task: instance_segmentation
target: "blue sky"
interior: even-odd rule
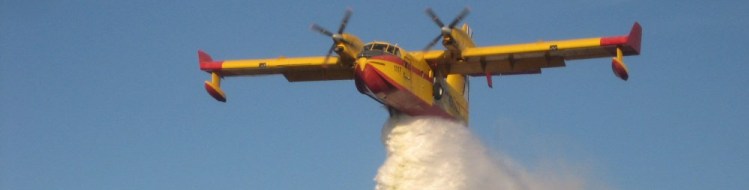
[[[630,81],[622,82],[612,74],[608,58],[568,62],[567,67],[546,70],[540,75],[494,77],[494,89],[489,89],[482,78],[471,79],[471,129],[492,149],[506,155],[530,170],[574,171],[589,183],[617,189],[749,189],[749,82],[746,51],[748,27],[747,1],[713,1],[704,3],[656,1],[508,1],[490,2],[442,1],[430,3],[293,1],[225,1],[221,2],[99,1],[0,1],[0,189],[373,189],[376,170],[386,158],[379,134],[388,114],[380,105],[357,92],[352,81],[301,83],[287,83],[283,77],[229,78],[221,85],[228,94],[228,104],[217,103],[204,92],[202,82],[210,77],[198,69],[196,51],[203,48],[217,59],[231,59],[323,55],[331,40],[308,29],[312,22],[335,29],[346,7],[355,10],[347,30],[366,41],[376,40],[389,41],[411,50],[423,48],[439,30],[423,12],[430,6],[446,21],[468,5],[473,11],[465,21],[471,25],[478,45],[488,45],[626,34],[635,20],[643,25],[642,55],[624,58],[630,69]]]

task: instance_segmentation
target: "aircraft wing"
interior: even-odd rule
[[[636,22],[628,35],[555,41],[547,41],[519,44],[477,47],[467,48],[462,51],[462,61],[456,62],[448,67],[448,74],[462,74],[476,76],[486,76],[490,81],[490,75],[529,74],[540,73],[542,68],[565,66],[565,60],[572,60],[605,57],[614,57],[612,67],[616,75],[625,80],[628,78],[627,70],[622,61],[622,56],[631,55],[639,55],[640,51],[641,31],[641,26]]]
[[[317,57],[300,57],[290,58],[282,57],[270,59],[227,60],[221,61],[214,61],[208,54],[199,49],[198,53],[200,69],[211,74],[211,81],[205,81],[205,90],[215,99],[222,102],[226,102],[226,95],[220,87],[221,78],[229,76],[254,76],[280,74],[284,76],[289,82],[310,81],[339,80],[344,80],[353,79],[353,68],[338,64],[338,57],[332,57],[327,58],[323,56]]]
[[[199,51],[200,69],[210,73],[217,73],[220,77],[233,76],[251,76],[281,74],[290,82],[309,81],[336,80],[344,80],[353,79],[353,69],[337,63],[338,57],[330,57],[325,64],[325,56],[315,57],[298,57],[290,58],[282,57],[270,59],[227,60],[223,61],[213,61],[211,57],[203,51]]]

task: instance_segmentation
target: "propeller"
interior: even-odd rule
[[[329,58],[334,50],[339,43],[344,43],[348,45],[353,45],[352,43],[348,41],[343,38],[343,33],[345,29],[352,14],[352,10],[351,9],[347,9],[342,20],[338,30],[337,29],[337,33],[334,33],[318,25],[313,23],[311,27],[312,30],[324,35],[330,37],[334,42],[328,51],[325,58],[323,63],[327,64]]]
[[[427,8],[426,12],[428,16],[430,16],[433,21],[440,27],[441,31],[441,33],[436,37],[425,47],[423,51],[427,51],[431,49],[443,36],[450,36],[452,31],[456,25],[462,21],[470,12],[470,9],[467,7],[460,12],[458,16],[457,16],[447,25],[445,25],[431,8]]]

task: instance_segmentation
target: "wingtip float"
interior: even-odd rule
[[[488,86],[493,87],[492,76],[505,75],[540,74],[542,69],[566,66],[567,61],[582,59],[612,57],[612,70],[617,77],[627,81],[629,77],[628,69],[623,60],[623,56],[640,55],[642,29],[639,23],[635,22],[629,33],[625,35],[503,45],[476,46],[471,36],[471,31],[466,23],[461,27],[455,27],[468,15],[469,9],[465,9],[446,26],[432,10],[428,9],[427,14],[440,28],[440,33],[424,50],[409,52],[392,43],[377,41],[363,44],[358,37],[344,31],[352,11],[347,11],[336,34],[318,25],[312,25],[312,30],[331,38],[334,42],[325,56],[305,57],[290,57],[215,61],[202,50],[198,51],[199,66],[201,70],[211,74],[211,81],[205,81],[204,86],[209,95],[218,101],[226,102],[226,95],[220,86],[222,77],[272,75],[282,75],[290,82],[340,80],[353,80],[359,92],[370,97],[386,106],[392,118],[402,115],[417,116],[428,115],[468,122],[468,77],[486,77]],[[444,50],[431,50],[433,45],[437,44],[442,39]]]
[[[629,79],[629,71],[627,66],[623,60],[623,56],[628,55],[639,55],[640,53],[642,34],[642,28],[638,22],[635,22],[629,34],[622,36],[607,37],[601,38],[601,46],[610,46],[614,47],[613,52],[614,50],[615,57],[612,58],[612,70],[617,77],[625,81]]]
[[[621,49],[617,48],[617,56],[613,58],[612,59],[612,69],[616,76],[625,81],[629,78],[628,70],[627,66],[623,63],[622,53]]]
[[[226,96],[224,92],[220,87],[221,77],[218,72],[221,68],[221,63],[214,62],[210,55],[203,51],[199,49],[198,53],[200,69],[205,71],[211,73],[211,81],[205,81],[204,86],[209,95],[218,101],[222,102],[226,102]]]

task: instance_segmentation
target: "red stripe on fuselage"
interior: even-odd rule
[[[372,56],[370,59],[387,61],[401,66],[406,68],[406,63],[404,60],[397,56],[391,55],[380,55],[376,56]],[[433,82],[431,78],[428,76],[427,72],[420,70],[417,68],[413,66],[409,66],[408,68],[410,72],[414,75],[418,76],[430,82],[431,83]]]

